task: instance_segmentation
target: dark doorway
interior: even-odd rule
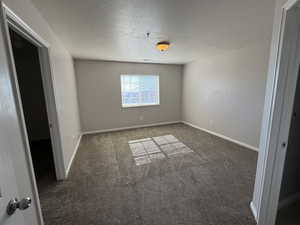
[[[46,103],[40,64],[38,48],[33,44],[11,29],[9,29],[12,47],[20,94],[22,102],[22,107],[24,115],[30,148],[37,184],[40,191],[45,183],[51,182],[56,180],[52,147],[49,124],[46,106]]]
[[[299,68],[298,75],[298,79],[296,89],[295,98],[293,108],[293,114],[290,127],[288,143],[285,162],[282,180],[281,187],[279,203],[276,225],[295,225],[300,224],[300,213],[299,215],[300,207],[300,162],[300,110],[300,81],[299,77],[300,71],[300,66]]]

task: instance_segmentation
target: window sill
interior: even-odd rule
[[[122,105],[122,108],[132,108],[147,107],[156,106],[160,106],[159,102],[158,104],[152,104],[138,105]]]

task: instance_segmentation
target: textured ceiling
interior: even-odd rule
[[[82,58],[124,61],[174,63],[185,63],[198,58],[221,54],[225,51],[241,48],[255,41],[260,41],[270,38],[275,0],[269,0],[83,0],[32,0],[73,57]],[[168,40],[172,42],[169,51],[162,53],[155,49],[155,43],[161,40]],[[151,32],[148,39],[147,32]]]

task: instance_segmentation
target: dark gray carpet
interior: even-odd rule
[[[47,225],[142,225],[251,225],[255,224],[249,208],[253,190],[257,157],[257,153],[206,133],[182,124],[171,125],[84,136],[67,181],[58,183],[44,182],[40,189],[40,196],[45,223]],[[179,156],[170,159],[160,160],[150,164],[141,166],[135,166],[127,141],[131,140],[162,135],[172,134],[196,152]]]

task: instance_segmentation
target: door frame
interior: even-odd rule
[[[25,149],[27,157],[27,161],[35,182],[35,177],[31,158],[31,154],[29,145],[28,138],[21,100],[14,59],[12,49],[9,33],[9,27],[15,31],[38,48],[39,58],[41,69],[41,75],[43,84],[43,88],[45,96],[46,108],[48,116],[48,121],[51,139],[56,177],[57,180],[65,180],[67,175],[65,169],[61,137],[56,100],[56,93],[53,85],[54,81],[52,74],[52,70],[50,58],[50,45],[19,17],[2,2],[1,6],[3,11],[6,34],[6,38],[10,71],[18,114],[19,120],[21,127],[22,137],[24,140]]]
[[[298,6],[300,0],[289,0],[281,8],[281,13],[277,15],[275,13],[273,32],[273,38],[271,48],[269,71],[268,77],[264,110],[264,115],[262,123],[260,147],[253,200],[251,203],[251,208],[256,219],[258,225],[274,225],[276,221],[282,179],[288,142],[290,125],[291,121],[297,82],[300,56],[297,50],[299,46],[300,36],[300,15]]]

